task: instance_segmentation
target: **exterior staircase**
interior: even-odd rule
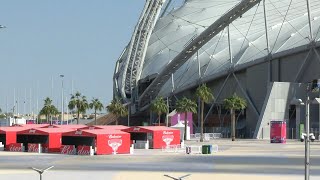
[[[97,125],[108,125],[115,124],[116,119],[120,120],[119,119],[121,118],[116,118],[118,117],[110,113],[105,115],[104,115],[97,118]],[[86,125],[95,125],[95,120],[92,121]]]

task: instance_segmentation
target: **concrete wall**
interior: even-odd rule
[[[270,83],[263,107],[262,112],[257,123],[256,130],[255,128],[254,138],[269,139],[270,137],[270,121],[275,120],[287,120],[288,118],[288,110],[289,104],[288,100],[290,85],[290,83],[280,82],[273,82],[275,83]]]

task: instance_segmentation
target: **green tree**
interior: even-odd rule
[[[0,117],[1,119],[6,117],[6,113],[2,114],[0,114]],[[2,109],[0,107],[0,113],[2,113]]]
[[[159,127],[160,125],[160,120],[161,114],[168,112],[168,110],[169,110],[167,105],[163,98],[162,97],[158,97],[152,102],[151,107],[151,111],[157,113],[159,121]]]
[[[81,93],[80,92],[76,92],[76,93],[71,95],[71,97],[70,101],[68,105],[68,107],[71,111],[75,109],[77,114],[77,124],[79,124],[79,122],[80,114],[85,113],[89,106],[87,101],[86,96],[81,95]]]
[[[201,111],[200,116],[201,114],[201,125],[200,138],[200,142],[203,142],[204,138],[203,136],[204,126],[204,121],[203,117],[204,113],[204,104],[207,103],[211,102],[214,98],[213,94],[211,93],[211,89],[206,86],[206,84],[203,84],[197,88],[196,91],[196,96],[200,99],[201,105],[200,107]]]
[[[57,115],[59,112],[57,108],[53,105],[52,106],[52,101],[48,96],[44,101],[44,105],[42,109],[41,109],[39,113],[41,115],[45,115],[46,117],[47,123],[50,121],[48,120],[53,118],[51,118],[52,116],[53,115]],[[53,121],[49,122],[52,123],[52,122]]]
[[[119,99],[113,99],[111,102],[106,108],[108,112],[113,114],[117,117],[115,123],[117,126],[118,124],[118,118],[127,116],[128,115],[128,111],[126,107],[123,105]]]
[[[3,113],[4,114],[0,114],[0,118],[2,119],[7,117],[7,113]],[[2,113],[2,110],[0,107],[0,113]]]
[[[100,99],[95,98],[94,97],[89,105],[90,109],[94,109],[95,119],[95,125],[97,125],[97,118],[96,120],[97,111],[101,111],[102,110],[104,106],[103,105],[99,100]]]
[[[187,140],[186,131],[187,133],[187,112],[189,112],[196,113],[197,111],[197,106],[196,102],[192,101],[192,100],[185,97],[181,98],[183,99],[178,100],[176,104],[176,108],[177,112],[182,113],[184,113],[185,120],[184,121],[185,126],[184,129],[184,140]]]
[[[235,114],[235,110],[242,110],[246,108],[247,107],[247,103],[246,100],[240,97],[235,94],[232,94],[234,95],[228,98],[224,99],[224,106],[225,108],[230,110],[231,120],[231,133],[232,141],[235,141],[235,127],[236,121]]]

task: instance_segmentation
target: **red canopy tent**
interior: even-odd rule
[[[17,132],[17,142],[19,143],[23,143],[26,148],[28,143],[36,143],[41,144],[45,147],[43,148],[48,148],[48,152],[58,152],[60,151],[61,143],[61,134],[67,132],[72,131],[71,129],[59,128],[29,128],[24,130]]]
[[[177,129],[172,128],[164,126],[135,126],[137,127],[132,127],[125,129],[121,131],[129,132],[131,136],[131,140],[148,140],[150,145],[150,148],[157,149],[171,145],[179,145],[180,143],[180,131]]]
[[[80,130],[76,130],[69,132],[63,133],[62,136],[62,140],[63,144],[76,145],[76,146],[83,145],[90,146],[90,145],[94,146],[94,149],[96,149],[96,154],[98,155],[111,154],[123,154],[130,153],[130,134],[122,131],[109,129],[78,129]]]
[[[7,150],[7,146],[11,144],[17,143],[17,137],[16,135],[18,131],[21,131],[27,129],[26,127],[22,126],[12,126],[8,127],[0,127],[0,142],[2,142]]]

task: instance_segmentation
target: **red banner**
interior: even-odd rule
[[[61,154],[65,154],[74,155],[76,154],[76,149],[74,145],[62,145],[60,149]]]
[[[20,152],[24,151],[23,150],[23,144],[21,143],[11,143],[13,144],[9,144],[6,148],[7,151]]]
[[[39,152],[39,144],[36,144],[28,143],[28,152]]]
[[[91,146],[78,146],[77,149],[77,154],[80,155],[90,155]]]

